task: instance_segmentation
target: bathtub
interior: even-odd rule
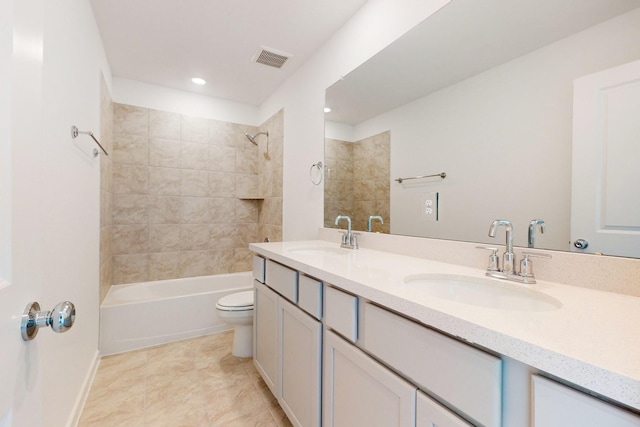
[[[112,286],[100,308],[100,346],[102,355],[106,355],[128,351],[232,329],[217,318],[215,307],[219,298],[232,293],[252,289],[253,284],[251,272],[235,273],[129,284]]]

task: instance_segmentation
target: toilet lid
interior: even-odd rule
[[[248,309],[253,308],[254,300],[254,296],[253,291],[245,291],[228,295],[219,299],[217,305],[217,306],[228,310],[231,309]]]

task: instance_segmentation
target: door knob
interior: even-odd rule
[[[54,332],[60,333],[65,332],[72,327],[75,320],[76,313],[74,304],[68,301],[59,302],[50,312],[40,311],[40,305],[36,302],[32,302],[27,305],[23,314],[21,324],[21,330],[22,338],[26,341],[33,340],[37,334],[39,328],[43,326],[50,326]]]

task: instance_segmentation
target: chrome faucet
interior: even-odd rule
[[[494,220],[489,229],[489,236],[493,238],[498,227],[504,226],[506,230],[506,247],[503,256],[503,265],[501,270],[498,257],[498,248],[486,246],[477,246],[478,249],[483,249],[492,251],[486,273],[487,276],[530,284],[536,283],[533,273],[533,266],[530,257],[551,258],[551,255],[542,253],[523,252],[524,257],[520,264],[520,272],[515,271],[515,255],[513,251],[513,226],[511,222],[507,220]],[[529,228],[529,245],[533,244],[533,235],[536,225],[540,227],[542,233],[544,229],[544,221],[540,220],[531,220]]]
[[[493,238],[495,237],[496,231],[499,226],[504,226],[506,230],[506,246],[505,251],[503,255],[503,261],[502,272],[507,275],[515,273],[515,255],[513,251],[513,235],[512,237],[513,227],[511,221],[507,220],[494,220],[490,226],[488,235]]]
[[[545,224],[544,220],[538,219],[534,219],[530,221],[528,231],[528,248],[534,248],[534,244],[536,228],[537,226],[539,229],[541,234],[544,234],[545,228]]]
[[[367,231],[370,232],[372,231],[372,220],[379,220],[381,224],[384,224],[383,218],[381,216],[377,215],[373,216],[369,216],[368,218],[367,227]]]
[[[341,247],[351,249],[358,249],[357,237],[352,231],[352,226],[351,218],[346,215],[338,215],[335,221],[335,225],[339,225],[338,224],[340,220],[347,220],[347,232],[343,234],[342,238]]]

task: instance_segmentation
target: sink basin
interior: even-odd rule
[[[406,277],[404,283],[412,288],[421,290],[434,297],[464,304],[505,310],[524,311],[548,311],[562,308],[562,303],[554,298],[537,291],[504,281],[495,279],[453,275],[420,274]]]
[[[350,253],[350,249],[345,249],[334,247],[311,246],[309,247],[301,247],[288,249],[288,252],[300,254],[305,255],[321,255],[342,256],[346,255]]]

